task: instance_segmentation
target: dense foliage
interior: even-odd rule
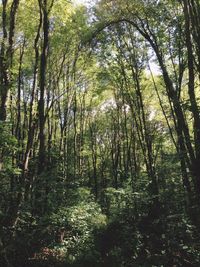
[[[200,76],[200,0],[102,0],[84,5],[76,1],[54,0],[1,0],[0,5],[1,18],[0,43],[0,267],[62,267],[66,266],[91,267],[199,266],[200,260],[200,96],[199,90]]]

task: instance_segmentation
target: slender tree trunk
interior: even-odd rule
[[[46,80],[47,59],[49,40],[49,21],[47,7],[47,0],[39,0],[39,4],[42,11],[43,17],[43,23],[42,27],[43,31],[43,35],[44,35],[42,51],[40,59],[40,75],[39,73],[40,78],[39,82],[40,92],[40,96],[38,106],[39,127],[39,145],[38,166],[38,174],[40,174],[44,171],[45,165],[45,101],[44,96],[45,98]]]
[[[0,121],[5,121],[7,116],[6,111],[6,105],[8,94],[12,79],[11,78],[11,69],[13,54],[13,47],[15,30],[15,26],[17,10],[19,5],[19,0],[13,0],[9,16],[9,28],[8,32],[6,28],[7,22],[7,5],[8,1],[7,0],[3,0],[2,3],[3,4],[2,11],[2,21],[3,35],[3,39],[1,44],[0,59],[0,78],[1,94],[0,115]]]

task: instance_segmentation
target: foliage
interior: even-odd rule
[[[0,22],[0,208],[0,265],[7,267],[41,266],[50,267],[76,266],[80,267],[185,266],[199,266],[200,258],[200,213],[200,97],[199,88],[200,66],[200,15],[199,1],[155,0],[106,0],[94,1],[86,5],[80,5],[71,1],[55,0],[5,0],[0,2],[1,17]]]

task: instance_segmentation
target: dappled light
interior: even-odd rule
[[[200,0],[96,0],[1,0],[0,5],[0,143],[0,267],[193,267],[200,267],[200,89]]]

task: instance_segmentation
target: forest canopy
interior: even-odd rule
[[[108,267],[199,266],[200,262],[200,77],[200,0],[100,0],[96,1],[36,0],[1,0],[0,5],[0,206],[0,266],[11,267]]]

